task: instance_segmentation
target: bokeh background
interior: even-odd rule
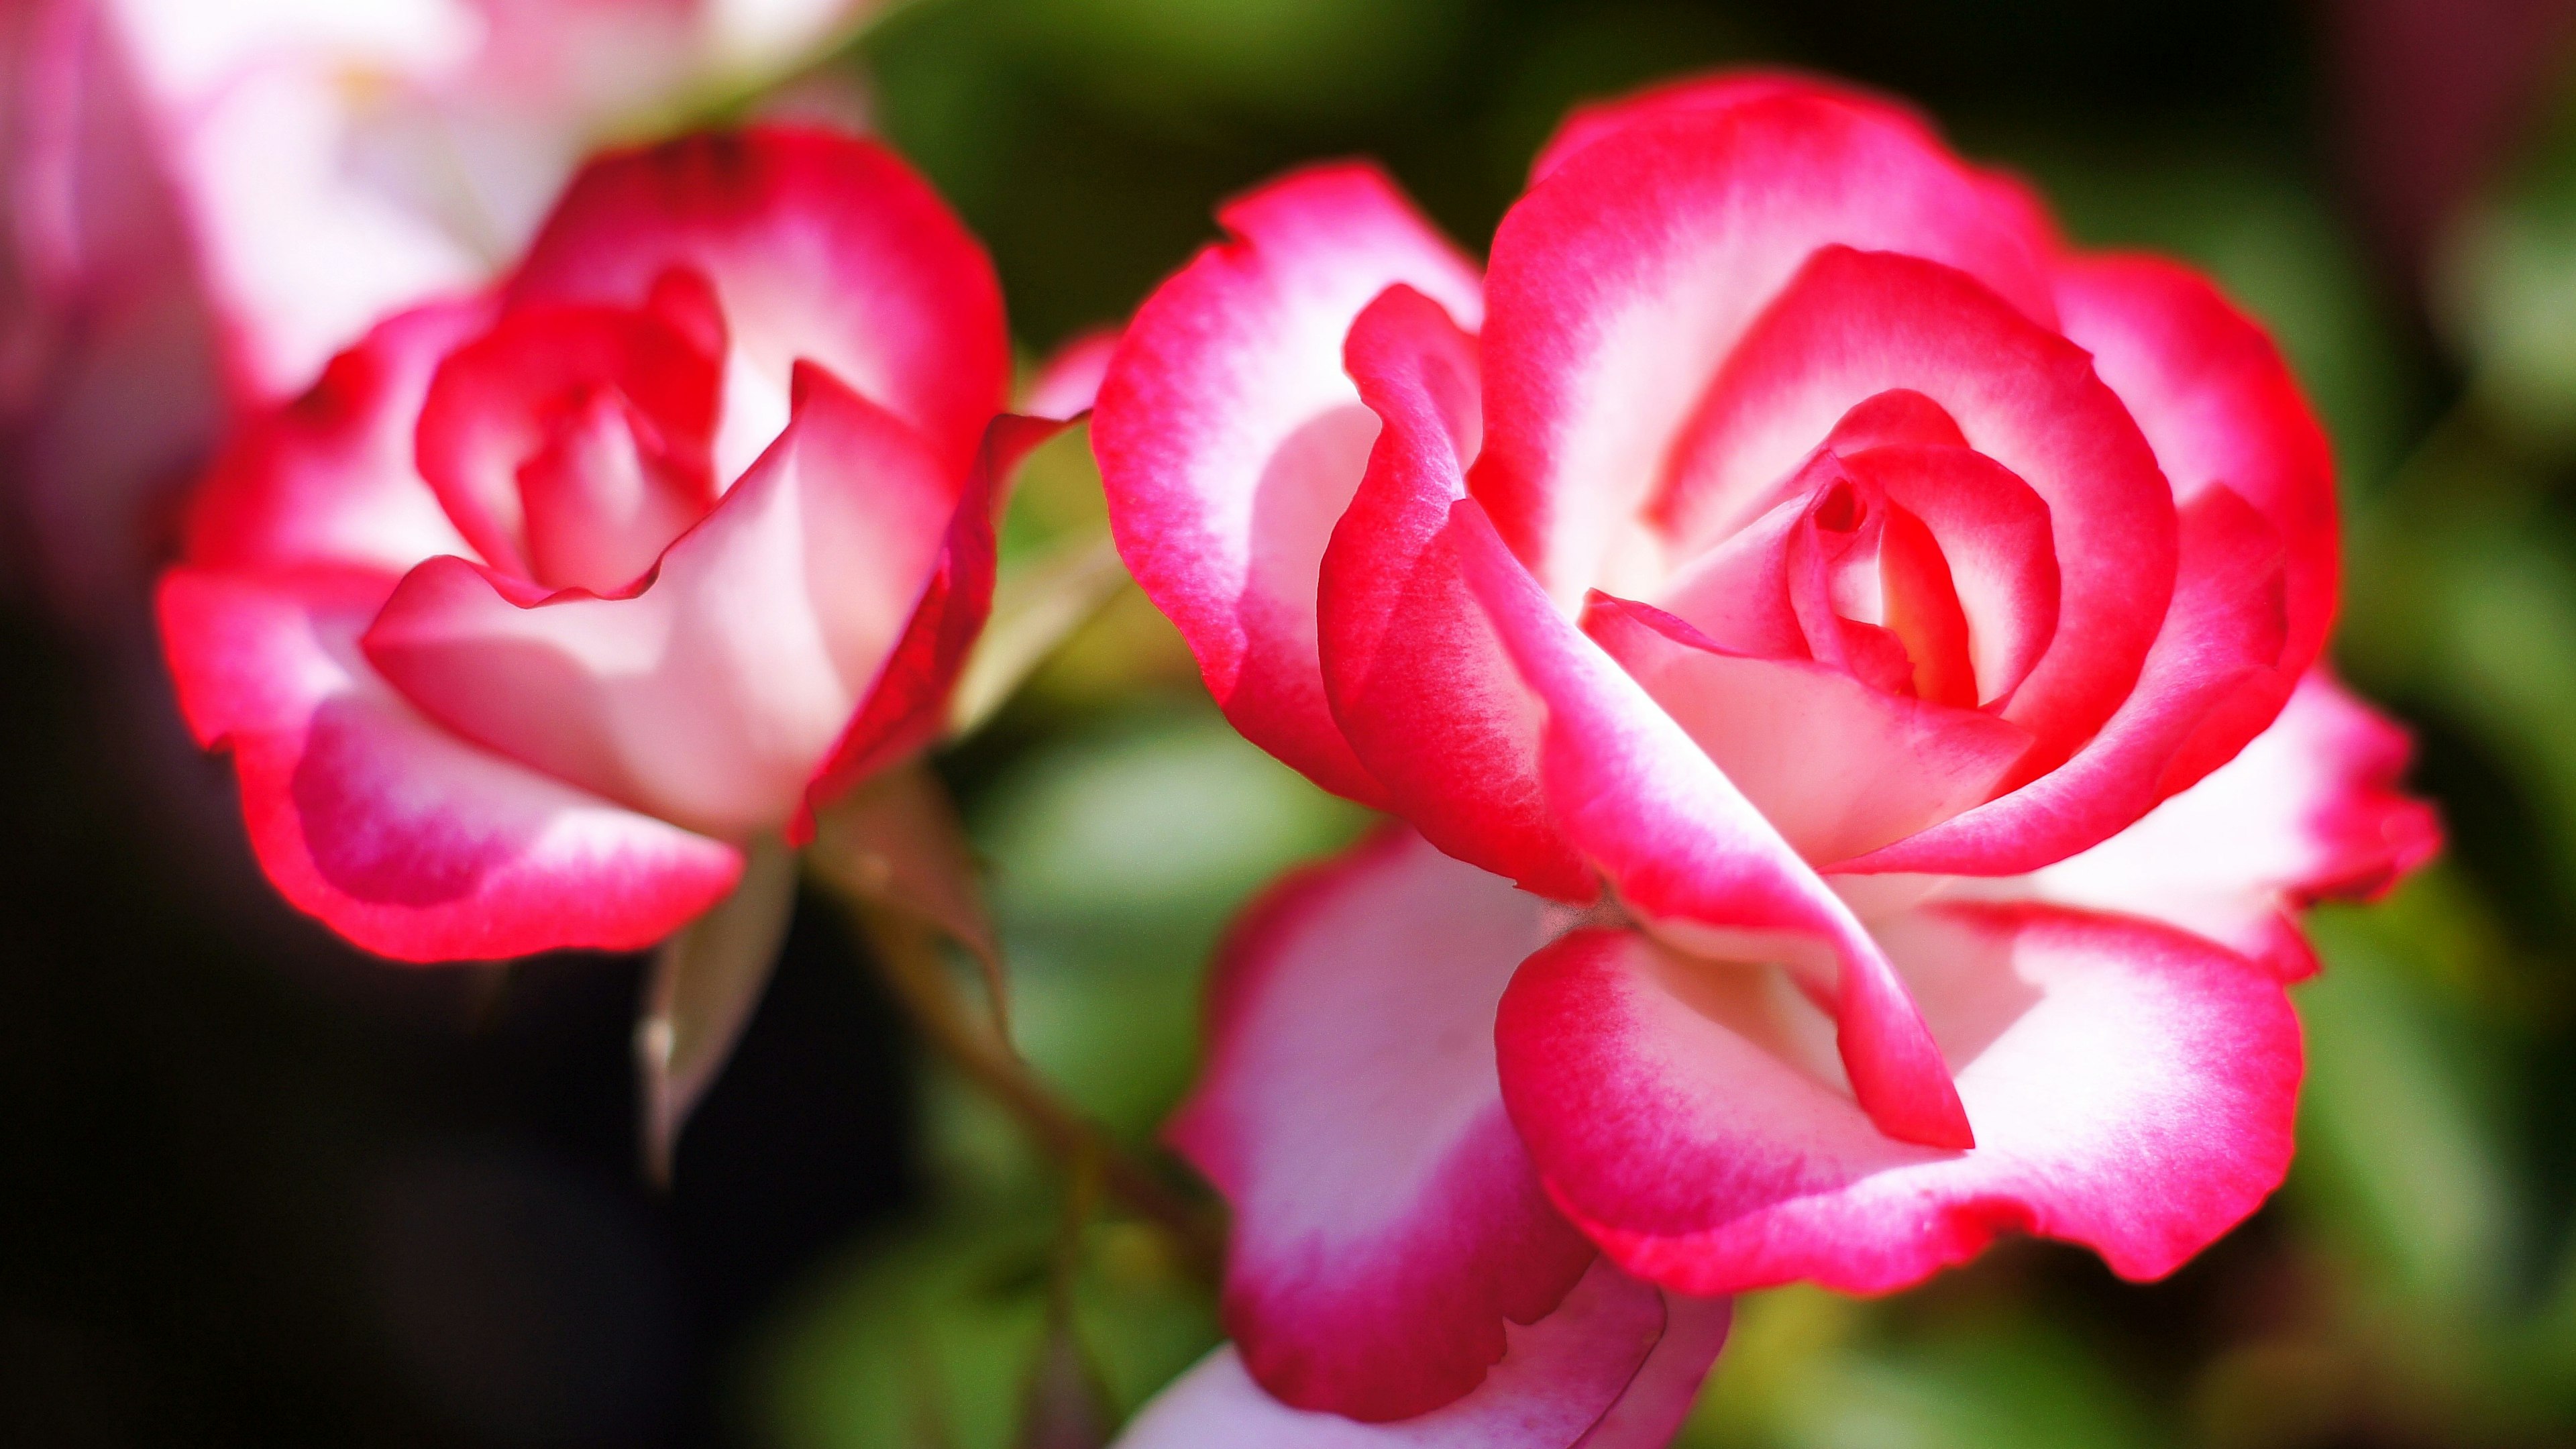
[[[2313,923],[2329,969],[2297,993],[2312,1053],[2295,1174],[2275,1202],[2168,1282],[2124,1285],[2079,1250],[2014,1243],[1909,1295],[1864,1302],[1798,1289],[1755,1296],[1682,1443],[1748,1449],[2219,1449],[2576,1444],[2576,86],[2576,5],[2557,0],[915,0],[828,62],[863,79],[875,121],[989,240],[1029,356],[1122,314],[1209,234],[1212,203],[1299,159],[1377,155],[1465,245],[1480,248],[1542,137],[1570,103],[1701,66],[1763,60],[1831,70],[1913,96],[1973,155],[2024,169],[2086,244],[2155,247],[2205,266],[2275,330],[2335,436],[2348,526],[2342,669],[2419,731],[2418,781],[2451,823],[2450,857],[2377,909],[2328,909]],[[68,610],[33,588],[35,536],[12,514],[0,568],[0,1442],[16,1445],[738,1445],[796,1449],[993,1449],[1086,1441],[1084,1404],[1125,1410],[1214,1341],[1206,1294],[1150,1231],[1067,1207],[1063,1179],[913,1043],[828,899],[803,900],[779,974],[733,1064],[688,1131],[668,1194],[639,1183],[628,1054],[638,962],[563,956],[502,968],[399,969],[359,959],[274,903],[247,864],[221,763],[194,760],[116,600]],[[1200,969],[1227,917],[1273,872],[1349,840],[1367,821],[1239,742],[1209,705],[1176,639],[1131,589],[1081,632],[990,725],[939,760],[991,865],[1025,1051],[1072,1098],[1142,1144],[1189,1078]],[[1097,485],[1077,436],[1043,454],[1008,523],[1008,547],[1034,551],[1097,520]]]

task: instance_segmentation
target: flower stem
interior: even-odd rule
[[[1128,1209],[1169,1232],[1194,1271],[1212,1279],[1222,1259],[1222,1230],[1213,1216],[1170,1186],[1103,1127],[1061,1099],[989,1025],[990,1017],[963,1001],[935,928],[901,913],[854,900],[852,905],[888,985],[930,1045],[1016,1119],[1037,1145],[1071,1173],[1096,1173],[1099,1186]]]

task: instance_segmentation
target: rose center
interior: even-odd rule
[[[709,511],[716,498],[711,449],[721,408],[724,324],[711,289],[694,272],[674,271],[657,280],[642,307],[546,306],[508,311],[490,331],[447,356],[432,381],[416,434],[418,466],[461,531],[490,566],[551,589],[580,589],[603,595],[631,590],[647,577],[665,548]]]

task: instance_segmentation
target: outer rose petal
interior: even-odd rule
[[[1724,1339],[1729,1317],[1727,1304],[1664,1297],[1598,1261],[1558,1311],[1530,1327],[1512,1329],[1510,1352],[1473,1393],[1441,1409],[1399,1423],[1370,1424],[1282,1405],[1253,1382],[1233,1347],[1221,1348],[1147,1404],[1116,1444],[1116,1449],[1540,1449],[1659,1449],[1674,1433]]]
[[[696,527],[672,544],[650,579],[630,597],[600,598],[574,589],[551,595],[456,559],[432,559],[406,577],[365,639],[369,658],[415,704],[456,731],[548,772],[668,818],[729,836],[783,825],[912,618],[932,578],[956,512],[957,490],[914,431],[813,368],[800,368],[796,418],[767,454]]]
[[[1546,806],[1537,757],[1544,712],[1510,662],[1443,536],[1450,507],[1464,495],[1464,465],[1479,437],[1474,343],[1428,298],[1399,283],[1370,305],[1350,331],[1348,368],[1382,425],[1360,490],[1332,534],[1320,571],[1317,613],[1326,690],[1350,746],[1391,797],[1395,810],[1442,849],[1548,895],[1584,901],[1598,894],[1598,882],[1564,838]]]
[[[1234,1205],[1235,1230],[1222,1307],[1254,1377],[1285,1402],[1378,1422],[1424,1414],[1473,1391],[1505,1351],[1507,1322],[1533,1323],[1557,1307],[1594,1253],[1548,1206],[1502,1108],[1492,1064],[1493,1009],[1518,962],[1548,936],[1548,905],[1392,826],[1338,860],[1287,879],[1244,918],[1221,954],[1211,990],[1209,1067],[1168,1134]]]
[[[336,358],[301,397],[249,419],[220,457],[189,506],[183,554],[199,565],[259,568],[301,565],[334,565],[398,571],[434,554],[475,556],[414,464],[414,423],[433,372],[447,352],[490,325],[491,304],[479,300],[428,305],[390,318]]]
[[[1187,637],[1213,695],[1245,736],[1333,791],[1376,805],[1386,797],[1344,741],[1327,705],[1317,654],[1315,613],[1318,564],[1331,531],[1359,484],[1378,425],[1343,371],[1343,343],[1351,322],[1369,301],[1398,281],[1420,289],[1472,329],[1482,315],[1477,273],[1373,168],[1350,163],[1296,172],[1224,208],[1219,219],[1233,240],[1204,250],[1139,308],[1102,384],[1093,430],[1119,550],[1141,586]]]
[[[2041,247],[2019,210],[1996,207],[1976,179],[1913,124],[1827,97],[1786,92],[1718,110],[1657,115],[1585,146],[1524,196],[1504,218],[1492,248],[1485,350],[1488,441],[1472,485],[1508,540],[1562,603],[1594,584],[1630,596],[1650,595],[1664,562],[1637,514],[1659,483],[1670,448],[1711,377],[1758,315],[1819,246],[1896,249],[1962,269],[2036,319],[2053,317]],[[1822,440],[1830,417],[1802,445]]]
[[[2269,689],[2284,633],[2279,540],[2259,516],[2226,488],[2212,485],[2183,511],[2181,561],[2171,606],[2135,688],[2102,730],[2065,764],[2014,791],[1896,843],[1831,868],[1840,872],[2016,875],[2046,866],[2099,843],[2132,823],[2175,789],[2170,767],[2197,739],[2210,716],[2240,701],[2248,687]]]
[[[1064,429],[1064,421],[1005,414],[993,421],[954,514],[938,560],[910,620],[827,759],[816,771],[788,832],[797,845],[811,838],[814,812],[874,774],[929,743],[941,730],[951,692],[968,654],[990,615],[997,572],[996,520],[1012,474],[1029,452]]]
[[[1599,868],[1622,900],[1659,930],[1692,938],[1695,947],[1750,960],[1796,959],[1834,1000],[1841,1056],[1872,1121],[1895,1138],[1958,1147],[1971,1143],[1969,1123],[1923,1020],[1879,949],[1847,908],[1671,718],[1595,644],[1557,614],[1469,499],[1454,508],[1449,532],[1467,574],[1523,674],[1550,711],[1542,761],[1550,799],[1576,846]]]
[[[684,264],[704,273],[719,295],[735,348],[718,451],[719,476],[727,476],[768,438],[739,432],[756,392],[778,393],[798,360],[820,365],[921,432],[951,478],[964,475],[987,422],[1005,400],[1009,358],[998,286],[984,251],[924,181],[881,145],[822,132],[765,126],[734,134],[699,135],[594,162],[575,178],[534,242],[510,289],[510,302],[581,301],[640,306],[665,269]]]
[[[1839,1291],[1888,1292],[1976,1255],[2000,1230],[2019,1229],[2090,1244],[2124,1277],[2154,1278],[2170,1271],[2248,1214],[2286,1173],[2301,1063],[2299,1024],[2273,974],[2183,932],[2049,907],[1959,906],[1919,909],[1881,928],[1953,1066],[1979,1145],[1960,1153],[1889,1141],[1852,1102],[1824,1040],[1831,1024],[1775,970],[1687,960],[1629,931],[1578,931],[1533,957],[1506,995],[1497,1035],[1506,1102],[1557,1203],[1623,1268],[1680,1291],[1715,1294],[1808,1278]]]
[[[181,567],[165,576],[158,598],[164,637],[184,712],[201,742],[234,753],[248,830],[263,868],[287,898],[363,948],[408,961],[506,957],[559,948],[642,950],[724,898],[743,867],[734,848],[629,811],[454,738],[413,711],[366,666],[356,640],[393,584],[390,575],[335,571],[236,575]]]
[[[1929,144],[1939,145],[1937,131],[1925,117],[1904,102],[1834,78],[1787,69],[1748,68],[1654,85],[1608,101],[1578,105],[1534,158],[1530,180],[1533,187],[1583,148],[1629,126],[1670,116],[1713,113],[1756,101],[1785,96],[1845,105],[1884,121],[1914,127]]]
[[[2441,846],[2441,826],[2431,807],[2398,790],[2413,749],[2404,730],[2349,694],[2321,666],[2309,671],[2276,721],[2230,762],[2099,846],[2017,881],[1996,881],[1997,892],[2164,920],[2211,938],[2296,980],[2316,970],[2315,956],[2296,925],[2296,912],[2322,898],[2370,898],[2431,859]]]

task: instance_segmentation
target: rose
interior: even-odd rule
[[[262,398],[295,389],[371,321],[435,292],[476,285],[518,248],[578,159],[602,140],[779,73],[867,5],[850,0],[780,6],[729,0],[666,0],[642,5],[586,0],[410,0],[360,7],[324,0],[209,7],[178,0],[56,0],[45,38],[67,48],[94,27],[100,79],[121,78],[196,248],[237,383]],[[37,80],[61,86],[69,79],[45,72],[75,59],[64,53],[32,67]]]
[[[730,0],[659,0],[645,4],[547,0],[285,0],[209,5],[190,0],[37,0],[0,17],[0,421],[18,498],[37,534],[43,581],[70,618],[89,626],[137,596],[155,560],[140,545],[144,496],[204,461],[236,408],[291,394],[376,320],[433,295],[478,287],[520,250],[573,166],[601,141],[651,132],[790,69],[866,7],[848,0],[781,5]]]
[[[334,360],[308,392],[249,421],[192,499],[182,560],[160,583],[159,619],[184,713],[201,743],[233,752],[246,822],[262,868],[292,902],[364,948],[407,960],[501,957],[561,947],[635,949],[661,940],[732,890],[750,843],[805,827],[812,810],[928,740],[991,594],[993,467],[1034,432],[990,423],[1001,403],[1008,360],[998,289],[984,254],[924,183],[882,148],[818,131],[755,128],[597,160],[577,177],[514,272],[494,293],[399,314]]]
[[[1388,1421],[1454,1402],[1602,1256],[1673,1294],[1713,1295],[1800,1278],[1867,1292],[1907,1285],[2014,1227],[2089,1244],[2130,1277],[2162,1275],[2252,1210],[2286,1170],[2301,1051],[2283,982],[2307,959],[2283,913],[2320,893],[2383,884],[2431,852],[2431,818],[2391,789],[2405,743],[2315,671],[2335,594],[2334,500],[2325,441],[2271,342],[2206,281],[2168,262],[2071,251],[2023,186],[1954,159],[1922,119],[1885,99],[1786,75],[1694,81],[1577,115],[1543,153],[1479,275],[1365,166],[1299,172],[1227,208],[1228,232],[1141,307],[1104,380],[1094,431],[1122,553],[1183,632],[1232,722],[1317,782],[1411,824],[1255,908],[1217,969],[1208,1070],[1172,1134],[1236,1207],[1224,1316],[1252,1379],[1290,1405]]]

